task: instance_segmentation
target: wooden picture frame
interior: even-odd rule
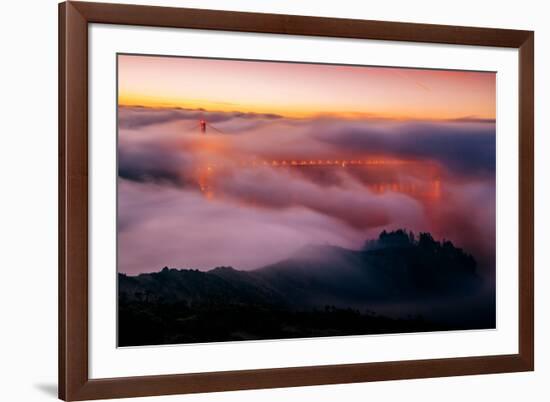
[[[494,373],[534,370],[534,275],[533,266],[534,200],[534,32],[528,31],[311,17],[191,9],[78,2],[66,2],[59,5],[59,397],[64,400],[80,400],[268,388]],[[100,379],[90,379],[88,371],[88,152],[88,26],[92,23],[199,29],[382,40],[519,48],[519,262],[519,354],[404,361],[301,367]]]

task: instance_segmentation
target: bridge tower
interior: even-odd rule
[[[202,119],[199,121],[199,125],[201,133],[202,135],[206,134],[206,121]]]

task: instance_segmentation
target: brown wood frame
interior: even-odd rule
[[[534,298],[533,243],[534,219],[534,32],[527,31],[311,17],[145,6],[75,2],[59,4],[59,398],[66,400],[77,400],[158,395],[374,381],[524,371],[532,371],[534,367]],[[302,367],[101,379],[89,379],[88,372],[88,72],[88,27],[89,23],[99,23],[301,35],[507,47],[519,49],[519,262],[519,354],[507,355]]]

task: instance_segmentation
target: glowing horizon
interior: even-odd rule
[[[403,120],[496,119],[496,74],[486,72],[410,69],[391,67],[380,67],[250,61],[126,55],[118,55],[119,81],[118,105],[123,106],[139,106],[155,108],[181,108],[223,112],[268,113],[293,118],[305,118],[323,116],[331,116],[350,119],[364,117]]]

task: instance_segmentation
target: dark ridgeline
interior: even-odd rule
[[[132,276],[119,274],[119,346],[125,346],[287,338],[495,328],[495,304],[494,285],[486,283],[478,273],[475,259],[448,241],[435,241],[429,233],[422,233],[417,237],[403,229],[392,232],[382,232],[377,240],[367,241],[362,250],[350,250],[333,246],[308,246],[286,260],[252,271],[241,271],[228,267],[219,267],[206,272],[190,269],[163,269],[159,272]]]

